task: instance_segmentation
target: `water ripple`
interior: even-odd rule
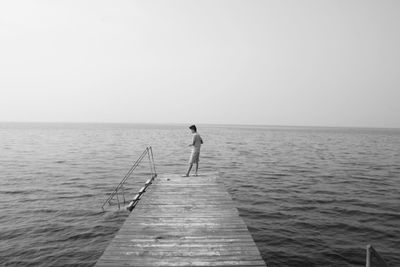
[[[399,182],[400,172],[400,131],[379,129],[291,128],[267,127],[208,127],[200,127],[205,144],[202,150],[201,171],[219,171],[220,178],[234,199],[268,266],[365,266],[365,245],[371,242],[391,266],[400,266],[400,227],[400,186]],[[183,173],[190,152],[183,146],[191,136],[180,126],[106,125],[0,124],[0,168],[0,266],[93,266],[128,215],[127,211],[108,210],[103,212],[100,207],[106,196],[120,180],[146,145],[153,144],[158,172]],[[138,175],[127,188],[134,193],[145,179]],[[137,173],[144,174],[149,170],[142,168]]]

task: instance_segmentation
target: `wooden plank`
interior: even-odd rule
[[[163,175],[156,178],[143,194],[137,205],[100,258],[95,266],[266,266],[245,224],[241,218],[230,195],[218,181],[215,174],[208,174],[195,177],[182,177],[178,175]]]

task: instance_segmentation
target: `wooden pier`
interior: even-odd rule
[[[161,175],[154,180],[142,197],[126,221],[97,262],[96,266],[235,266],[266,266],[255,243],[244,222],[240,217],[234,202],[222,184],[218,182],[217,174],[208,174],[195,177],[182,177],[178,175]]]

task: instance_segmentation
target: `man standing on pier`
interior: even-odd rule
[[[192,143],[188,146],[192,146],[192,150],[191,155],[189,161],[189,167],[185,175],[182,176],[187,177],[188,177],[191,170],[193,166],[193,164],[196,164],[195,171],[195,176],[197,176],[199,163],[200,150],[201,146],[203,143],[203,141],[199,133],[197,133],[197,129],[195,125],[191,125],[189,128],[193,134],[193,138]]]

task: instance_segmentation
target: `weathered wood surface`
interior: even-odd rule
[[[244,222],[240,217],[233,201],[223,185],[218,182],[216,174],[208,174],[195,177],[182,177],[178,175],[160,175],[149,188],[103,254],[97,262],[96,266],[249,266],[266,266],[260,255],[259,251]]]

